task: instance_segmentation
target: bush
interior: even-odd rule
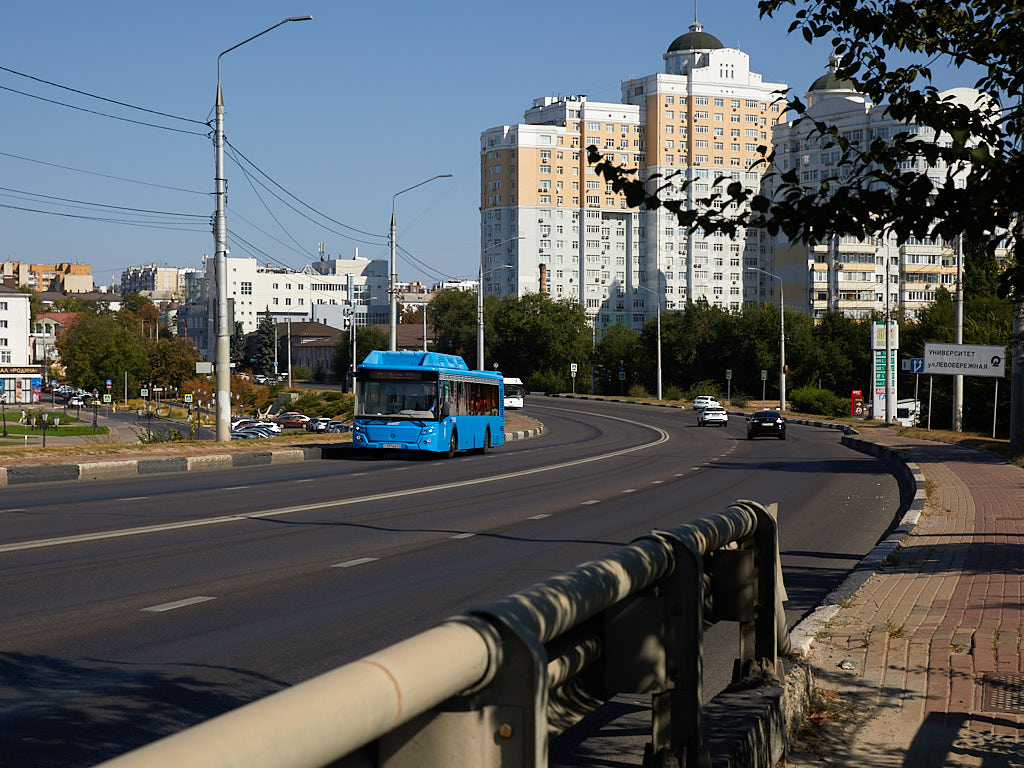
[[[632,398],[647,398],[649,395],[644,385],[640,384],[632,384],[628,390],[628,396]]]
[[[565,376],[550,370],[546,371],[536,372],[528,377],[525,382],[526,388],[532,391],[540,391],[550,393],[558,393],[571,391],[571,381]],[[577,377],[577,386],[581,380]],[[589,381],[587,387],[589,392]]]
[[[736,391],[738,392],[733,392],[730,400],[730,404],[735,407],[742,408],[746,408],[750,399],[749,395]]]
[[[805,413],[821,415],[831,418],[842,416],[848,412],[848,405],[847,401],[828,390],[805,386],[792,391],[790,395],[790,407],[794,410]]]
[[[696,397],[700,395],[709,395],[713,397],[717,400],[722,401],[724,397],[718,382],[711,380],[705,380],[693,384],[685,393],[685,399],[691,401]]]
[[[292,376],[293,380],[300,380],[307,381],[313,379],[313,374],[307,366],[301,365],[294,365],[292,369]]]
[[[673,401],[678,400],[684,400],[684,393],[678,386],[672,385],[666,388],[665,387],[663,394],[665,399]]]

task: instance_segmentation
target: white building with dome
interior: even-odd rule
[[[936,289],[943,287],[954,292],[959,257],[955,244],[938,240],[913,240],[897,247],[895,239],[844,237],[810,246],[790,242],[781,234],[773,246],[774,269],[782,278],[787,305],[805,311],[818,319],[831,310],[853,317],[866,317],[873,313],[902,307],[910,316],[934,301]],[[836,127],[840,136],[865,150],[876,139],[889,140],[901,132],[949,145],[950,136],[935,135],[931,128],[907,125],[891,118],[883,105],[872,104],[850,81],[836,77],[836,60],[830,61],[828,71],[813,82],[804,96],[808,117]],[[802,181],[815,188],[825,179],[842,184],[850,171],[839,163],[842,153],[840,148],[811,135],[811,127],[806,121],[780,124],[775,131],[776,167],[780,173],[796,169]],[[939,94],[974,109],[981,94],[972,88],[954,88]],[[929,166],[919,159],[906,169],[929,175],[937,186],[944,184],[947,168]],[[953,178],[958,185],[963,185],[966,169]]]
[[[687,192],[664,190],[661,195],[688,199],[691,205],[711,193],[716,177],[759,189],[764,171],[758,147],[771,147],[774,128],[782,117],[786,83],[768,82],[751,69],[748,54],[725,46],[695,22],[686,33],[674,39],[663,56],[664,72],[622,81],[620,103],[593,102],[582,95],[537,98],[521,123],[494,127],[481,133],[481,241],[484,294],[511,295],[539,292],[578,301],[599,330],[615,323],[638,329],[661,308],[675,311],[700,298],[729,310],[739,310],[744,302],[771,299],[771,289],[751,267],[771,268],[771,243],[758,231],[742,232],[736,237],[689,235],[666,210],[632,209],[587,162],[585,147],[594,144],[616,163],[639,170],[642,178],[653,176],[694,180]]]

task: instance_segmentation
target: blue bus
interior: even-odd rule
[[[481,454],[505,441],[503,376],[497,372],[470,370],[460,356],[418,351],[371,351],[357,369],[355,379],[355,407],[353,423],[353,448],[392,449],[445,453],[450,459],[458,450],[472,450]]]

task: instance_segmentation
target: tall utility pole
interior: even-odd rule
[[[888,424],[893,422],[895,414],[892,389],[892,348],[890,304],[890,264],[891,258],[887,253],[885,257],[885,268],[884,272],[885,286],[885,416],[885,422]]]
[[[221,86],[220,61],[225,54],[286,23],[294,21],[312,20],[312,16],[287,18],[220,53],[217,59],[217,77],[215,139],[216,212],[214,222],[215,252],[216,308],[215,380],[216,386],[216,441],[221,442],[230,442],[230,400],[231,396],[230,379],[230,339],[227,292],[226,196],[227,185],[224,170],[224,105]]]

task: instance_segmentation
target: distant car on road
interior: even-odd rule
[[[327,427],[326,432],[331,433],[343,433],[352,431],[352,424],[339,420],[331,420]]]
[[[725,408],[717,404],[713,404],[705,407],[699,411],[697,420],[698,426],[702,427],[712,425],[722,426],[724,427],[728,425],[728,415]]]
[[[707,395],[700,395],[695,398],[693,402],[692,408],[699,411],[710,405],[719,405],[718,401],[713,396]]]
[[[776,437],[781,440],[786,440],[786,421],[778,411],[768,410],[753,412],[747,419],[747,439],[751,440],[756,436],[767,436]]]
[[[325,432],[331,420],[326,417],[312,417],[305,423],[304,427],[306,431],[315,432]]]
[[[85,399],[81,396],[77,395],[73,395],[68,398],[66,402],[69,407],[85,407],[86,405]]]

